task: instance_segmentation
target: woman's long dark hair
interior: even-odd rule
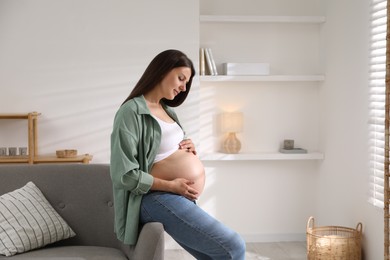
[[[168,73],[173,69],[179,67],[187,67],[191,69],[191,75],[189,80],[186,86],[186,91],[182,92],[175,96],[174,100],[163,99],[162,102],[167,105],[172,107],[176,107],[182,104],[185,100],[190,90],[193,78],[195,74],[195,70],[192,62],[183,52],[176,50],[167,50],[160,53],[152,60],[148,66],[130,94],[122,104],[135,97],[146,94],[159,84]]]

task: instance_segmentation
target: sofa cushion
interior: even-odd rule
[[[0,196],[0,254],[9,256],[28,251],[37,248],[65,239],[75,236],[74,232],[62,218],[54,209],[46,199],[42,193],[33,182],[28,182],[25,186]]]
[[[13,256],[11,260],[27,259],[32,260],[30,259],[60,260],[126,260],[128,259],[122,251],[118,249],[106,247],[86,246],[62,246],[58,247],[48,247]]]

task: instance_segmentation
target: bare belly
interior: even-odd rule
[[[172,180],[178,178],[183,178],[196,182],[191,186],[195,189],[201,194],[204,188],[205,180],[205,171],[202,163],[197,156],[190,152],[184,150],[180,149],[168,157],[154,164],[150,173],[155,177],[166,180]]]

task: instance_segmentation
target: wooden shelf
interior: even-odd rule
[[[88,154],[84,154],[86,155],[80,155],[76,157],[68,158],[59,158],[54,155],[53,156],[47,155],[49,156],[37,156],[33,158],[33,162],[34,164],[43,163],[80,163],[88,164],[92,159],[94,157]],[[0,156],[0,163],[28,163],[29,161],[28,156]]]
[[[0,156],[0,163],[28,163],[29,161],[29,160],[28,156]]]
[[[285,82],[303,82],[307,81],[314,82],[320,82],[325,80],[325,75],[276,75],[254,76],[232,76],[226,75],[212,76],[209,75],[205,76],[200,76],[200,82],[231,82],[235,81],[236,82],[257,82],[261,81],[268,82],[274,81]]]
[[[245,153],[233,154],[215,153],[205,154],[199,158],[203,161],[255,161],[276,160],[323,160],[325,156],[321,153],[317,152],[312,152],[304,154],[287,154],[275,152],[273,153]]]
[[[0,119],[28,119],[30,114],[33,118],[37,118],[37,117],[42,114],[35,112],[31,112],[33,113],[23,114],[0,114]]]
[[[92,160],[92,156],[88,154],[80,155],[76,157],[68,158],[59,158],[55,156],[38,156],[37,125],[37,121],[38,117],[42,113],[33,112],[26,114],[0,114],[0,119],[28,119],[28,156],[0,156],[0,163],[27,163],[31,164],[40,163],[83,163],[88,164]]]
[[[87,164],[92,160],[93,156],[88,154],[83,154],[85,155],[80,155],[75,157],[65,158],[59,158],[54,155],[53,156],[47,155],[49,156],[38,156],[34,158],[34,163],[79,163],[83,163]]]
[[[33,163],[33,159],[38,152],[37,143],[37,120],[39,115],[41,115],[40,113],[36,112],[30,112],[32,113],[22,114],[11,114],[13,113],[7,114],[0,114],[0,119],[26,119],[28,122],[28,127],[27,131],[28,137],[28,151],[27,162],[31,164]],[[11,159],[11,162],[26,162],[20,157],[15,158],[9,157],[7,159],[3,159],[7,161],[8,163]],[[6,161],[0,160],[0,164],[1,163]]]
[[[200,15],[200,22],[211,22],[215,23],[219,22],[226,23],[230,22],[237,23],[300,23],[319,24],[324,23],[326,20],[324,16],[249,16],[227,15]]]

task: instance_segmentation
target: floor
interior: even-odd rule
[[[246,260],[307,260],[306,251],[306,242],[298,241],[300,242],[285,242],[263,243],[247,243],[246,256]],[[165,259],[170,260],[195,260],[192,256],[185,251],[181,249],[170,249],[165,251]]]

